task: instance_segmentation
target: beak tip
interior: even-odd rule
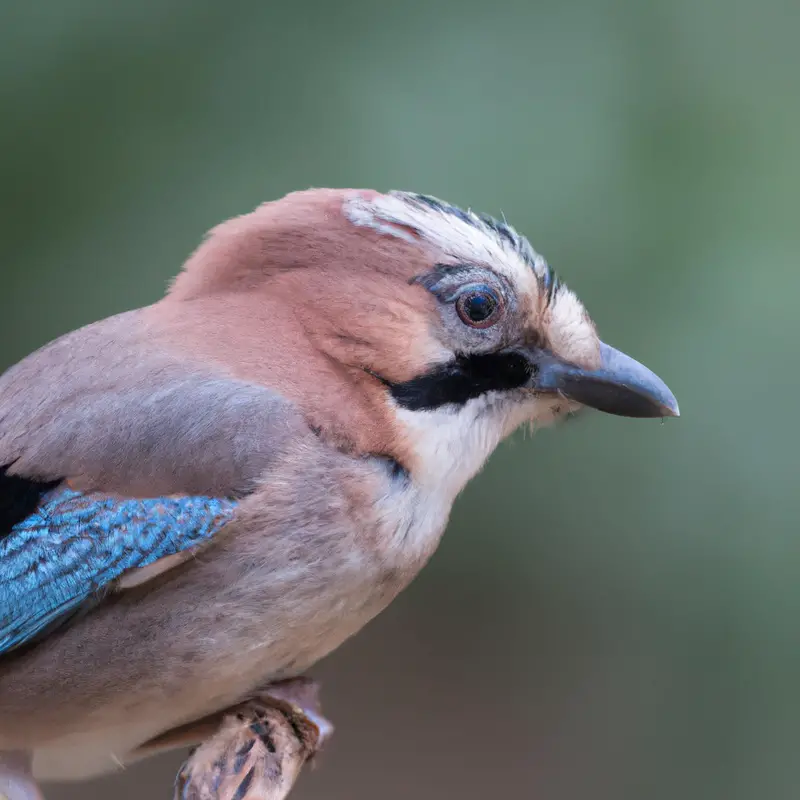
[[[625,354],[606,344],[601,342],[601,351],[604,368],[627,379],[622,381],[632,387],[639,387],[640,396],[649,398],[650,413],[645,415],[657,416],[663,418],[681,416],[677,399],[662,379],[646,367]]]
[[[680,412],[679,407],[677,401],[674,401],[670,404],[664,404],[662,407],[662,417],[672,417],[676,418],[680,417]]]
[[[662,418],[671,417],[676,418],[680,417],[680,411],[678,401],[662,381],[663,390],[664,390],[660,399],[660,415]]]

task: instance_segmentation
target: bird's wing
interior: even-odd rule
[[[124,582],[127,575],[137,576],[145,568],[191,552],[208,540],[235,516],[237,501],[195,496],[149,499],[122,499],[103,494],[85,494],[66,489],[56,489],[44,497],[37,510],[13,528],[0,542],[0,654],[45,635],[77,612],[87,610]],[[144,582],[134,577],[131,586]],[[165,570],[155,569],[154,575]]]
[[[36,352],[0,377],[0,654],[43,635],[81,609],[103,597],[111,589],[137,584],[188,556],[235,516],[239,500],[253,488],[288,441],[305,427],[293,406],[269,389],[230,378],[215,367],[199,365],[163,347],[135,311],[77,331]]]

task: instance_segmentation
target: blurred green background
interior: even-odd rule
[[[800,734],[800,554],[797,447],[800,160],[800,4],[786,0],[601,0],[254,2],[195,0],[3,0],[0,4],[0,327],[0,367],[73,327],[156,299],[207,227],[293,189],[328,185],[419,190],[507,218],[530,237],[589,307],[605,339],[640,358],[667,380],[680,401],[683,417],[663,425],[590,414],[572,425],[506,443],[459,500],[440,551],[418,580],[385,614],[315,671],[338,732],[318,769],[300,779],[297,800],[515,797],[548,800],[796,799]],[[52,788],[50,799],[167,797],[180,753],[90,785]]]

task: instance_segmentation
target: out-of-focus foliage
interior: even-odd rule
[[[459,501],[442,548],[418,581],[386,614],[318,669],[338,733],[319,770],[301,782],[296,798],[480,798],[494,795],[552,800],[786,799],[797,797],[797,748],[800,735],[800,546],[797,453],[799,255],[800,4],[778,0],[624,0],[408,1],[224,2],[208,0],[2,0],[0,7],[0,314],[2,367],[75,325],[154,300],[208,226],[295,188],[348,185],[420,190],[506,217],[529,236],[588,305],[606,339],[644,361],[669,381],[684,415],[666,425],[591,415],[558,430],[506,443]],[[52,799],[167,797],[178,754],[92,786],[52,790]]]

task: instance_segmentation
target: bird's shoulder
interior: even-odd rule
[[[36,351],[0,376],[0,467],[4,471],[0,486],[0,518],[20,518],[37,506],[37,497],[62,480],[81,490],[114,492],[126,496],[151,497],[176,494],[222,496],[239,496],[249,492],[269,465],[293,437],[308,435],[309,429],[296,405],[269,387],[237,379],[218,364],[205,363],[167,343],[138,310],[101,321],[64,336]]]
[[[200,361],[168,344],[140,312],[128,312],[63,336],[24,359],[0,377],[0,653],[33,642],[114,591],[143,582],[181,563],[236,517],[241,501],[260,487],[265,475],[299,441],[315,437],[294,405],[269,387],[239,380],[217,365]]]

